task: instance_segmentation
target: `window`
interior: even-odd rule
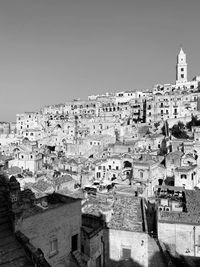
[[[127,248],[122,248],[122,259],[124,260],[132,258],[131,257],[131,249]]]
[[[120,167],[116,166],[116,170],[119,170],[119,168]]]
[[[84,245],[81,245],[81,252],[84,253]]]
[[[143,178],[143,172],[140,172],[140,178]]]
[[[181,174],[181,179],[187,179],[187,175],[183,174]]]
[[[71,237],[71,250],[72,252],[78,249],[78,234],[74,235]]]
[[[110,168],[108,169],[111,169],[111,165],[107,166]]]
[[[53,238],[50,242],[50,256],[51,256],[55,255],[58,251],[58,243],[56,237],[54,240]]]
[[[184,71],[184,68],[181,68],[181,71]]]
[[[181,78],[184,78],[184,74],[181,74]]]
[[[191,176],[191,180],[195,179],[194,178],[194,174],[192,172]]]

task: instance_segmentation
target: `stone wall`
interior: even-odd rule
[[[135,264],[139,264],[140,266],[147,267],[148,265],[148,236],[146,233],[142,232],[120,231],[122,230],[107,229],[104,234],[105,246],[106,253],[105,258],[106,264],[104,265],[110,267],[119,266],[122,262],[122,248],[126,248],[131,250],[131,257],[130,261]],[[125,266],[127,265],[122,265]]]
[[[196,226],[189,224],[178,224],[172,223],[158,222],[158,239],[160,240],[165,244],[166,244],[180,255],[191,256],[200,256],[200,225],[196,225]]]
[[[81,217],[81,205],[80,200],[72,203],[63,205],[59,207],[52,209],[45,210],[45,211],[26,218],[21,218],[16,222],[15,227],[15,231],[19,230],[29,238],[30,242],[33,246],[38,247],[44,252],[44,256],[51,266],[54,266],[60,262],[63,262],[69,256],[71,249],[71,237],[76,234],[78,234],[78,249],[80,249],[80,239]],[[57,239],[58,247],[56,254],[52,256],[50,252],[50,243],[52,239]]]

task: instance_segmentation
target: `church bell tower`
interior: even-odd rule
[[[177,57],[176,74],[176,84],[184,83],[187,82],[187,70],[186,55],[183,50],[182,48],[181,48],[179,53]]]

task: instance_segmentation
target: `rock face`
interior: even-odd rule
[[[11,229],[11,227],[9,215],[9,210],[8,193],[7,189],[6,180],[1,179],[0,186],[0,266],[7,267],[28,267],[35,266],[29,260],[20,244],[17,241],[14,234]]]

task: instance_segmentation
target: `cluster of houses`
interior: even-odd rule
[[[198,123],[200,112],[200,77],[196,77],[190,82],[187,78],[186,54],[181,49],[177,59],[176,84],[155,85],[151,90],[139,91],[128,91],[89,96],[86,102],[78,99],[62,104],[43,107],[40,111],[17,114],[16,123],[0,123],[0,170],[7,179],[0,189],[10,191],[9,197],[12,228],[24,248],[24,235],[33,246],[40,249],[45,260],[51,266],[86,266],[90,267],[109,266],[156,266],[159,258],[161,267],[166,263],[176,267],[179,261],[183,264],[193,264],[200,256],[200,211],[199,207],[200,191],[200,127]],[[184,138],[174,134],[173,127],[181,124],[179,131],[186,133]]]

